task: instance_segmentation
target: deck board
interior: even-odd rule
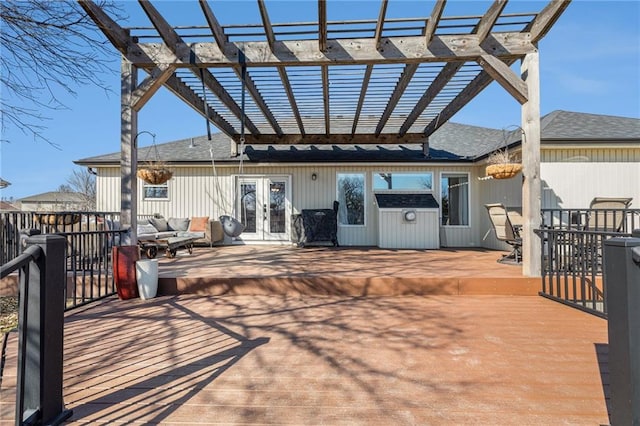
[[[475,248],[428,250],[391,250],[372,247],[315,247],[297,248],[289,246],[240,246],[197,248],[192,255],[180,251],[173,260],[161,256],[159,268],[159,293],[166,295],[189,293],[207,295],[246,294],[262,294],[368,296],[413,295],[536,295],[541,285],[540,277],[523,277],[521,265],[500,264],[496,262],[505,252]]]
[[[329,424],[333,425],[494,424],[562,424],[595,425],[608,423],[607,321],[540,297],[488,296],[399,296],[365,297],[289,295],[244,295],[206,296],[186,294],[160,297],[147,301],[109,299],[94,306],[74,310],[66,316],[64,397],[67,407],[75,411],[70,424]],[[5,423],[12,419],[11,385],[15,386],[15,334],[9,339],[7,363],[0,396],[0,417]]]

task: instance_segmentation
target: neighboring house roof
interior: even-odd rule
[[[564,111],[555,111],[541,118],[541,138],[549,140],[604,140],[636,139],[640,140],[640,119],[634,118],[612,116]]]
[[[247,145],[242,160],[252,163],[277,162],[440,162],[444,161],[461,162],[473,162],[508,144],[510,148],[520,144],[521,133],[517,126],[504,130],[487,128],[447,122],[429,138],[429,157],[424,157],[422,144],[369,145],[326,144],[312,145]],[[541,118],[541,140],[569,139],[578,141],[623,139],[640,141],[640,119],[560,111],[555,111]],[[158,159],[152,146],[138,149],[138,162],[159,160],[174,164],[186,163],[191,164],[211,162],[212,157],[218,163],[238,163],[242,157],[231,155],[232,139],[221,133],[215,133],[210,142],[205,135],[156,145]],[[76,160],[76,164],[89,166],[98,165],[120,165],[121,152],[108,154]],[[331,122],[335,133],[340,133],[334,128],[342,124]],[[368,131],[359,127],[360,131]]]
[[[15,207],[15,206],[8,202],[4,201],[0,201],[0,210],[4,211],[15,210],[20,210]]]
[[[83,202],[83,198],[81,194],[73,192],[63,192],[51,191],[22,198],[15,201],[25,203],[52,203],[71,202],[75,202],[79,203]]]

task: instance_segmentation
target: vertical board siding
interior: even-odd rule
[[[571,148],[565,149],[546,149],[541,152],[541,163],[560,162],[572,163],[579,162],[617,162],[621,163],[632,162],[640,163],[640,149],[634,148],[601,148],[597,149]]]
[[[508,207],[521,207],[522,175],[503,180],[481,180],[485,175],[484,165],[324,165],[284,165],[263,166],[244,165],[243,175],[263,176],[268,175],[291,176],[291,213],[296,214],[305,209],[332,208],[336,195],[336,178],[338,173],[365,173],[366,197],[366,222],[364,226],[339,226],[338,238],[341,245],[374,246],[379,242],[379,221],[388,219],[379,217],[372,188],[372,174],[378,172],[433,172],[433,196],[441,203],[441,173],[469,173],[470,215],[470,226],[439,226],[440,247],[484,247],[498,249],[508,249],[505,245],[495,239],[484,204],[501,202]],[[623,148],[607,149],[542,149],[542,207],[586,208],[594,196],[629,196],[640,204],[640,149]],[[139,214],[159,213],[166,217],[179,217],[236,215],[233,203],[236,177],[239,173],[238,166],[216,165],[217,179],[211,165],[173,168],[174,176],[169,182],[169,200],[144,200],[141,181],[139,187]],[[100,167],[97,180],[97,209],[104,211],[120,211],[120,167]],[[314,172],[318,176],[315,181],[310,177]],[[414,244],[407,238],[406,244]]]
[[[543,186],[546,185],[547,198],[544,207],[577,208],[588,208],[591,201],[594,197],[632,197],[634,205],[640,202],[640,163],[622,163],[591,162],[587,163],[541,163],[541,173],[544,178]]]
[[[380,222],[378,238],[378,246],[382,248],[427,249],[436,249],[440,247],[439,240],[439,211],[434,211],[416,210],[416,220],[413,222],[405,222],[403,219],[403,210],[399,209],[384,209],[379,211],[378,217]]]

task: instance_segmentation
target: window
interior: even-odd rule
[[[416,191],[432,191],[433,187],[433,178],[432,173],[374,173],[373,178],[373,188],[375,191],[392,190],[397,190],[401,191],[405,190]]]
[[[469,225],[469,178],[468,174],[443,173],[441,176],[441,193],[442,215],[442,225]]]
[[[145,183],[143,187],[144,200],[155,199],[168,199],[168,183],[156,185],[147,184]]]
[[[338,222],[343,225],[364,225],[365,221],[365,174],[356,173],[352,174],[337,174],[337,198],[339,203],[338,218]]]

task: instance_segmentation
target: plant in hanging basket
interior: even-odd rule
[[[490,176],[496,179],[507,179],[516,176],[522,169],[522,164],[516,161],[509,153],[506,149],[504,150],[500,150],[493,153],[489,156],[487,160],[489,164],[486,168],[486,175]]]
[[[137,172],[137,176],[148,184],[157,185],[163,184],[172,178],[173,173],[166,166],[163,162],[148,162],[143,166],[139,168]]]

